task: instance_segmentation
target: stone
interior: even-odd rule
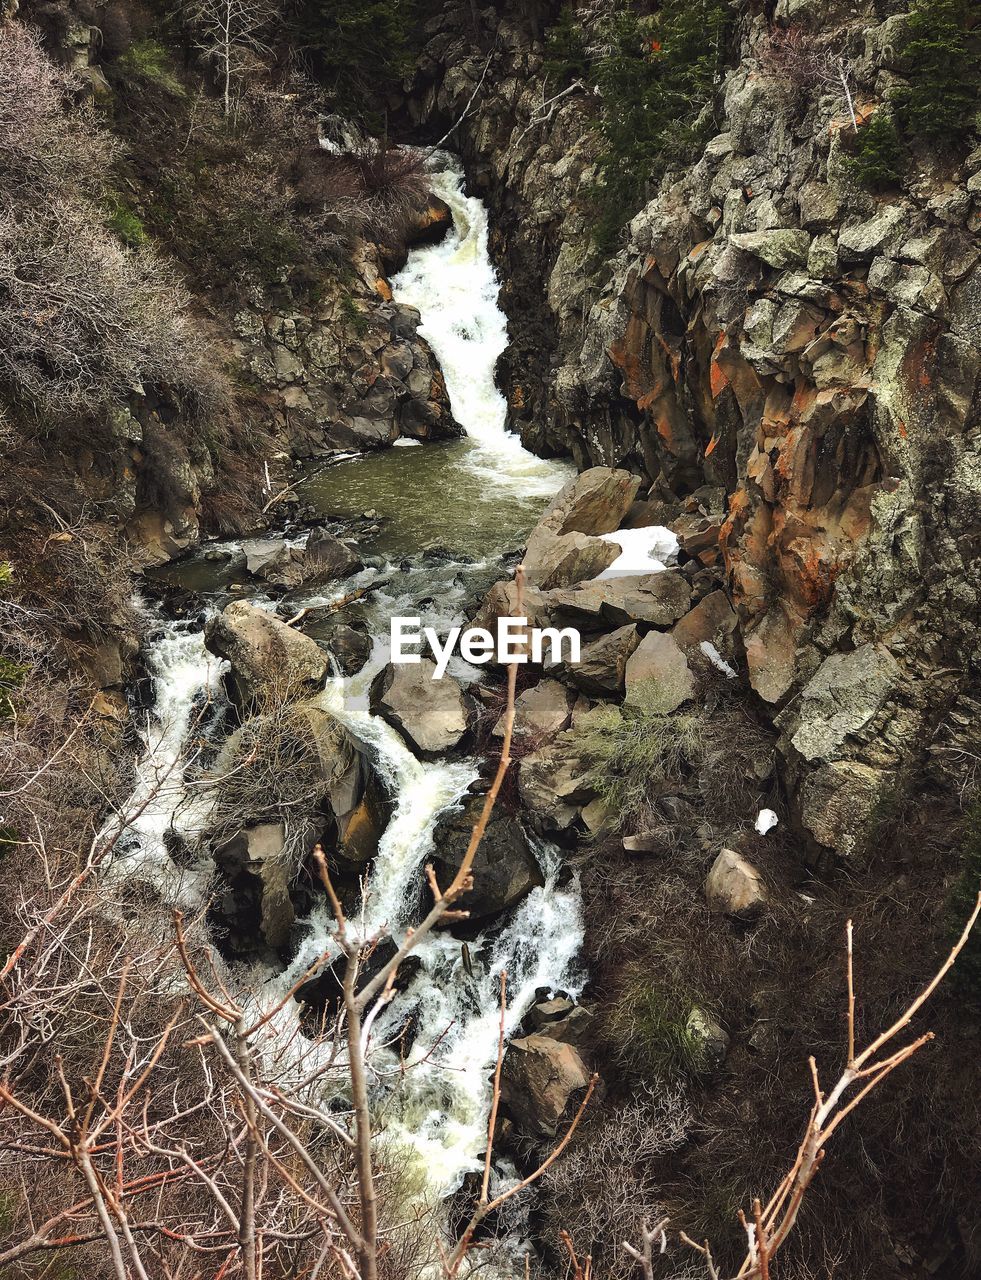
[[[603,467],[594,467],[582,472],[569,481],[547,507],[536,528],[547,528],[553,533],[561,535],[575,532],[592,535],[611,533],[619,528],[633,503],[640,485],[640,477],[626,471]]]
[[[615,543],[576,532],[560,535],[546,528],[537,528],[531,535],[524,559],[527,584],[543,591],[553,588],[568,586],[594,577],[612,564],[619,557],[620,549]]]
[[[215,850],[214,859],[227,878],[232,894],[238,901],[259,898],[259,931],[264,942],[276,950],[287,943],[295,915],[289,892],[289,885],[294,869],[285,860],[285,829],[282,823],[268,823],[246,828]]]
[[[473,888],[458,899],[458,908],[469,912],[472,920],[486,920],[514,908],[536,887],[544,884],[544,876],[520,822],[513,816],[495,808],[476,853],[472,868]],[[437,827],[432,861],[440,889],[445,891],[460,867],[474,827],[483,807],[484,796],[473,796],[460,810],[441,819]]]
[[[208,649],[229,662],[232,699],[241,711],[270,697],[283,698],[290,693],[311,692],[320,687],[329,673],[328,657],[315,641],[276,618],[269,612],[245,601],[234,601],[223,612],[210,618],[205,626],[205,642]]]
[[[946,303],[946,293],[940,279],[925,267],[901,263],[885,257],[875,259],[870,269],[867,282],[870,289],[881,293],[897,302],[932,315],[942,311]]]
[[[831,759],[849,736],[857,734],[872,720],[890,693],[902,680],[901,668],[883,645],[866,644],[851,652],[834,654],[826,659],[804,687],[794,705],[776,719],[778,727],[789,730],[790,745],[807,762]]]
[[[469,730],[471,718],[468,702],[456,680],[448,675],[434,679],[436,664],[424,657],[416,664],[387,664],[373,680],[370,692],[370,706],[372,713],[381,716],[405,737],[410,747],[424,758],[435,758],[457,746]]]
[[[304,548],[304,563],[310,569],[314,569],[326,579],[341,579],[347,577],[363,568],[363,562],[354,550],[327,530],[322,528],[311,530]]]
[[[671,636],[682,651],[687,654],[700,650],[700,646],[707,641],[718,646],[736,630],[737,618],[724,591],[716,590],[708,594],[676,623],[671,632]]]
[[[573,1095],[589,1085],[590,1075],[580,1054],[574,1046],[562,1043],[549,1037],[535,1034],[512,1040],[505,1055],[502,1072],[501,1098],[517,1127],[529,1135],[553,1137]]]
[[[343,831],[350,815],[359,804],[364,794],[366,778],[371,777],[359,744],[333,713],[313,698],[296,704],[294,715],[303,728],[305,738],[316,750],[326,798],[338,823],[339,829]]]
[[[743,252],[750,254],[772,267],[780,269],[806,265],[811,239],[810,235],[804,230],[784,228],[734,234],[730,238],[730,243]]]
[[[690,604],[691,588],[680,574],[669,570],[650,574],[617,576],[584,583],[572,588],[553,590],[547,594],[546,605],[550,617],[557,626],[595,627],[604,623],[619,627],[636,621],[658,626],[669,626],[682,616]]]
[[[827,184],[815,181],[805,182],[801,188],[798,197],[802,225],[810,229],[829,227],[836,222],[840,214],[841,202],[835,190]]]
[[[392,805],[387,794],[375,775],[370,774],[360,801],[344,817],[340,824],[337,852],[348,861],[362,865],[374,858],[378,851],[379,843],[392,815]]]
[[[246,570],[250,575],[266,580],[273,574],[289,565],[291,561],[290,549],[287,543],[280,539],[261,539],[243,543]]]
[[[341,672],[345,675],[355,674],[363,668],[372,652],[372,639],[365,631],[343,624],[336,624],[325,638],[328,651],[335,660]]]
[[[724,1061],[730,1045],[730,1038],[715,1018],[706,1010],[699,1006],[694,1006],[686,1019],[686,1031],[696,1050],[705,1071],[712,1072],[718,1070]]]
[[[545,679],[519,694],[515,700],[514,732],[533,738],[551,737],[568,727],[571,715],[572,697],[570,690],[558,681],[551,679]],[[503,714],[492,731],[494,736],[502,737],[504,732],[504,719]]]
[[[639,685],[650,687],[648,682],[654,682],[657,709],[664,714],[671,713],[694,695],[695,685],[685,654],[672,635],[651,631],[640,643],[627,661],[625,670],[626,702],[630,703],[640,696]]]
[[[709,910],[715,913],[724,914],[741,921],[752,922],[760,916],[766,904],[768,895],[758,871],[752,864],[732,850],[722,849],[709,872],[704,887]]]
[[[557,673],[587,693],[616,693],[623,692],[628,659],[637,647],[640,639],[637,627],[632,625],[619,628],[589,643],[581,645],[579,663],[565,661],[546,664],[546,669]]]
[[[889,206],[880,214],[867,222],[852,225],[841,230],[838,237],[839,254],[846,262],[857,262],[888,250],[900,241],[908,225],[908,211],[898,206]]]
[[[856,761],[843,760],[824,764],[808,773],[800,788],[799,799],[801,823],[821,847],[843,857],[854,857],[863,853],[870,835],[876,813],[894,783],[894,774]]]
[[[545,833],[566,830],[575,819],[581,807],[595,798],[595,788],[581,753],[581,742],[575,730],[567,730],[519,763],[519,793],[524,809],[532,815],[537,828]]]

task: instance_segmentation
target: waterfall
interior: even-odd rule
[[[497,1053],[499,974],[508,971],[507,1034],[512,1034],[542,988],[577,991],[582,928],[576,881],[560,884],[558,851],[542,844],[538,850],[546,883],[532,892],[505,923],[470,942],[472,963],[464,967],[461,944],[444,930],[429,936],[416,951],[420,969],[375,1023],[373,1065],[385,1132],[415,1154],[428,1197],[441,1196],[457,1187],[485,1150],[491,1074]],[[569,476],[569,465],[537,459],[506,428],[506,403],[494,384],[494,367],[507,342],[506,319],[497,304],[498,282],[487,251],[487,213],[481,201],[464,193],[462,170],[450,157],[442,156],[432,186],[452,209],[454,228],[439,245],[413,250],[403,271],[391,281],[395,297],[421,311],[421,330],[440,360],[454,413],[471,441],[455,466],[480,478],[489,503],[515,492],[544,504]],[[360,928],[367,935],[385,926],[399,937],[409,922],[439,816],[459,804],[478,773],[475,760],[419,761],[392,727],[369,712],[369,682],[388,660],[388,618],[398,612],[419,613],[418,589],[426,585],[425,623],[442,628],[459,619],[468,576],[487,570],[506,543],[508,529],[499,529],[500,546],[487,548],[488,562],[440,564],[420,559],[364,571],[364,582],[387,579],[364,607],[374,625],[373,652],[361,673],[329,679],[319,701],[364,744],[393,801],[393,813],[370,872]],[[188,735],[195,737],[197,709],[220,698],[221,663],[207,655],[200,630],[182,623],[165,624],[148,646],[147,662],[154,679],[155,701],[132,805],[147,801],[110,873],[148,879],[166,899],[184,905],[208,892],[208,868],[177,868],[167,850],[167,831],[190,839],[208,826],[208,793],[187,778]],[[259,1010],[269,1009],[329,944],[332,922],[325,907],[313,911],[296,953],[285,972],[268,972],[254,998]],[[310,1044],[299,1029],[297,1007],[291,1002],[270,1022],[271,1052],[284,1079],[309,1071]],[[414,1020],[413,1067],[405,1073],[384,1043],[410,1015]],[[454,502],[445,471],[433,508]],[[295,606],[328,603],[332,596],[314,595]],[[424,459],[423,450],[404,459]]]

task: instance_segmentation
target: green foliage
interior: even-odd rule
[[[591,66],[584,33],[577,21],[573,10],[567,7],[562,9],[556,22],[548,31],[546,37],[547,53],[543,68],[546,74],[563,83],[589,76]]]
[[[950,898],[952,934],[958,938],[973,909],[981,884],[981,799],[976,799],[967,813],[960,847],[961,871]],[[981,925],[976,927],[953,969],[953,982],[959,994],[974,1005],[981,1006]]]
[[[722,68],[730,19],[726,0],[665,0],[657,14],[640,15],[627,3],[599,23],[587,63],[585,42],[566,9],[555,30],[555,60],[563,75],[582,74],[600,90],[602,106],[596,126],[603,145],[599,158],[600,180],[595,192],[597,207],[596,242],[601,249],[611,248],[625,222],[644,204],[653,181],[672,163],[689,159],[708,138],[711,126],[701,127],[699,117],[709,101]]]
[[[294,20],[295,36],[301,47],[312,54],[319,72],[343,114],[353,116],[363,109],[365,98],[376,99],[401,79],[410,70],[413,63],[420,17],[418,0],[300,0]]]
[[[185,88],[175,76],[171,56],[162,43],[152,39],[145,39],[132,44],[118,60],[118,65],[130,73],[151,81],[176,96],[185,96]]]
[[[127,247],[138,247],[147,242],[147,233],[142,221],[138,214],[116,197],[109,201],[106,222],[108,227]]]
[[[578,736],[580,750],[590,769],[590,776],[617,830],[627,827],[664,784],[679,780],[702,759],[705,750],[703,721],[691,713],[664,713],[660,686],[652,680],[632,686],[629,703],[620,708],[609,706],[598,708],[585,719]]]
[[[898,132],[892,115],[881,107],[858,132],[853,153],[846,159],[846,167],[857,183],[871,191],[882,191],[896,186],[900,183],[903,152]]]
[[[974,7],[969,0],[916,0],[909,14],[906,36],[900,48],[909,85],[897,93],[894,99],[901,127],[907,133],[937,142],[960,142],[974,131],[979,101],[978,53],[968,29],[970,13]]]
[[[345,320],[351,327],[357,336],[364,336],[369,326],[368,318],[358,307],[350,293],[341,295],[340,302],[341,310]]]
[[[708,1065],[703,1041],[690,1033],[687,1027],[688,1016],[696,1003],[683,992],[665,989],[657,985],[650,970],[638,968],[631,972],[617,1000],[605,1014],[605,1033],[627,1070],[640,1081],[669,1083],[702,1075]]]

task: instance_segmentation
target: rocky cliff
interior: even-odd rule
[[[709,486],[725,495],[717,543],[753,689],[777,719],[785,781],[815,851],[859,852],[886,805],[928,766],[940,771],[977,753],[969,738],[979,651],[977,569],[981,482],[978,425],[981,155],[914,147],[900,179],[877,195],[858,184],[850,158],[856,139],[910,70],[899,53],[908,5],[824,6],[780,0],[773,26],[750,8],[740,11],[729,70],[713,103],[717,130],[690,168],[666,175],[650,203],[633,217],[619,253],[605,263],[591,250],[587,204],[596,151],[588,92],[567,92],[543,73],[544,46],[527,18],[496,18],[495,39],[475,48],[471,31],[452,10],[433,20],[412,106],[420,120],[460,121],[454,134],[497,212],[498,249],[516,344],[503,371],[516,426],[539,449],[570,450],[580,465],[603,464],[636,470],[668,504]],[[786,65],[787,41],[799,51],[831,40],[849,89]]]

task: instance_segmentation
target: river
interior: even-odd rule
[[[320,701],[368,747],[395,806],[368,880],[363,917],[367,932],[384,923],[398,937],[418,899],[418,885],[439,815],[459,802],[478,772],[475,760],[419,761],[392,727],[369,713],[367,694],[372,677],[388,659],[388,620],[393,613],[421,614],[425,624],[443,628],[462,619],[460,609],[467,595],[500,575],[500,554],[519,545],[542,509],[571,474],[568,464],[536,458],[506,428],[506,403],[494,383],[494,365],[507,343],[506,320],[497,303],[498,282],[487,250],[488,222],[483,202],[465,193],[460,167],[442,156],[432,184],[453,212],[453,229],[439,245],[413,250],[403,271],[391,280],[394,296],[422,313],[421,330],[440,360],[454,414],[468,436],[445,444],[395,448],[323,468],[304,479],[300,495],[326,515],[357,516],[370,509],[378,514],[381,532],[362,551],[381,560],[337,588],[334,598],[356,586],[383,583],[360,608],[373,633],[373,654],[360,674],[329,680]],[[543,844],[537,847],[546,878],[502,925],[468,944],[474,961],[464,969],[460,943],[447,932],[435,933],[419,949],[420,970],[373,1027],[375,1095],[387,1141],[397,1141],[413,1154],[429,1200],[458,1187],[484,1149],[492,1069],[497,1049],[499,974],[508,970],[507,1034],[512,1034],[541,988],[578,991],[582,929],[577,885],[560,881],[557,851]],[[206,864],[177,865],[167,849],[175,831],[189,843],[208,825],[209,797],[194,779],[188,735],[207,741],[213,711],[222,707],[222,663],[206,652],[200,620],[156,622],[145,654],[155,690],[135,800],[150,798],[108,874],[148,880],[168,902],[188,908],[205,900],[213,868]],[[272,1004],[329,943],[330,919],[317,910],[306,920],[304,937],[285,972],[267,971],[256,985],[254,968],[241,974],[241,991],[249,990],[258,1009]],[[272,1055],[283,1078],[310,1070],[310,1044],[300,1032],[292,1002],[270,1025]],[[186,569],[189,584],[210,584],[209,608],[220,608],[231,596],[209,561],[199,560]],[[414,1019],[413,1068],[404,1073],[385,1043],[410,1016]],[[297,599],[296,608],[331,600],[331,594]],[[452,551],[433,557],[434,547]]]

